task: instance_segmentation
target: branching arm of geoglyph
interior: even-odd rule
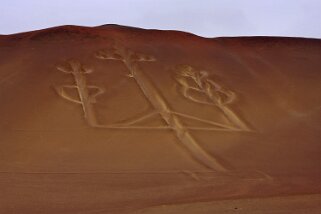
[[[87,83],[85,75],[93,72],[93,70],[88,68],[80,63],[79,61],[74,60],[70,60],[63,65],[57,66],[57,70],[64,72],[64,73],[72,75],[74,79],[74,85],[67,85],[57,86],[56,89],[57,93],[63,98],[69,101],[76,103],[81,104],[82,108],[83,108],[84,116],[88,124],[93,127],[97,127],[98,125],[94,109],[92,104],[96,102],[96,97],[101,94],[104,93],[104,89],[97,86],[93,86],[87,85]],[[77,90],[78,94],[78,98],[73,98],[65,92],[65,88],[69,88]],[[89,93],[89,89],[95,89],[97,93],[91,94]]]
[[[184,97],[194,102],[202,104],[211,105],[215,106],[221,110],[225,116],[230,122],[234,130],[238,129],[244,131],[252,131],[240,118],[235,112],[230,109],[227,105],[235,101],[236,99],[236,94],[232,91],[225,88],[211,79],[209,79],[209,75],[207,71],[199,71],[188,65],[182,65],[177,67],[178,73],[176,79],[181,86],[181,91]],[[199,96],[195,96],[196,92]]]

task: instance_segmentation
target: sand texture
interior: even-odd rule
[[[321,40],[315,39],[264,37],[204,38],[187,33],[174,31],[147,30],[114,25],[95,27],[64,26],[0,37],[0,213],[44,214],[165,213],[312,213],[321,213]]]

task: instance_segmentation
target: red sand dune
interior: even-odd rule
[[[91,27],[65,26],[12,35],[0,35],[0,213],[151,213],[321,213],[321,208],[321,140],[321,40],[315,39],[266,37],[203,38],[185,32],[149,30],[113,25]]]

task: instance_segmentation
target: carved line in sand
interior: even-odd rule
[[[241,119],[237,114],[226,105],[233,103],[236,99],[236,94],[232,91],[225,88],[213,80],[209,78],[208,72],[203,70],[201,71],[195,69],[191,66],[187,65],[182,65],[175,68],[178,72],[176,79],[181,86],[181,91],[184,97],[194,102],[207,105],[211,105],[217,107],[223,114],[227,118],[231,125],[226,125],[218,123],[213,124],[227,129],[231,131],[252,131]],[[196,95],[190,92],[196,92]]]
[[[96,97],[101,94],[104,93],[104,89],[100,87],[96,86],[87,85],[85,75],[93,72],[93,70],[87,68],[79,62],[74,60],[70,60],[66,65],[57,66],[57,69],[65,73],[73,75],[75,83],[75,85],[67,85],[57,86],[56,89],[58,94],[69,101],[82,105],[84,116],[86,120],[90,126],[97,126],[97,121],[94,110],[92,104],[96,102]],[[67,88],[76,89],[78,93],[78,99],[73,98],[68,95],[65,90]],[[94,89],[97,92],[91,95],[89,91]]]
[[[134,79],[139,87],[155,110],[157,114],[161,115],[162,118],[166,123],[171,130],[174,131],[181,144],[188,150],[191,156],[201,164],[214,170],[221,171],[227,171],[225,167],[214,157],[207,153],[198,143],[190,133],[189,131],[180,120],[179,116],[173,112],[162,95],[158,90],[154,83],[150,80],[138,66],[138,62],[150,62],[155,61],[154,57],[143,54],[136,53],[130,50],[120,46],[116,46],[115,48],[109,50],[99,51],[96,55],[97,58],[104,60],[118,60],[122,61],[127,68],[129,72],[128,76]],[[148,116],[148,115],[131,122],[129,125],[142,120]],[[154,114],[154,112],[149,115],[150,116]]]
[[[55,88],[59,95],[65,99],[75,103],[81,104],[84,112],[84,116],[90,126],[94,127],[116,129],[167,129],[174,131],[181,144],[187,149],[192,157],[205,166],[217,171],[227,171],[227,169],[215,158],[202,149],[198,143],[190,133],[189,130],[205,130],[228,131],[249,131],[246,125],[228,108],[224,105],[233,101],[235,95],[231,92],[224,90],[218,84],[211,80],[206,79],[201,75],[196,73],[192,75],[190,74],[191,68],[182,70],[181,76],[178,80],[183,87],[183,95],[187,98],[196,102],[206,104],[215,105],[221,109],[226,116],[235,126],[227,125],[181,113],[172,111],[164,98],[155,85],[144,73],[138,66],[138,62],[150,62],[155,61],[154,57],[134,52],[118,45],[114,48],[97,52],[96,57],[103,60],[118,60],[123,62],[129,72],[127,76],[134,79],[141,90],[154,109],[152,113],[126,123],[107,125],[100,125],[97,121],[93,106],[98,95],[104,93],[104,89],[96,86],[87,85],[85,75],[93,72],[80,63],[74,60],[69,61],[67,65],[57,67],[57,69],[65,73],[72,74],[76,85],[63,85]],[[161,116],[167,125],[156,127],[132,126],[134,124],[157,114]],[[192,119],[213,126],[209,127],[186,127],[180,120],[181,117]],[[195,90],[207,95],[210,101],[202,101],[194,98],[188,94],[188,90]],[[67,95],[65,88],[76,89],[78,93],[78,100]],[[191,78],[197,83],[197,87],[193,87],[189,85],[184,81],[183,77]],[[216,95],[219,93],[228,94],[227,98],[224,102],[222,97]],[[96,93],[92,94],[88,92],[95,89]]]

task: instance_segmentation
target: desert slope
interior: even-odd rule
[[[271,206],[252,207],[266,213],[270,209],[277,212],[281,205],[284,212],[295,213],[297,206],[291,206],[300,198],[300,204],[306,202],[306,213],[320,209],[317,204],[321,190],[321,141],[321,40],[315,39],[268,37],[204,38],[189,33],[173,31],[149,30],[113,25],[94,27],[64,26],[17,34],[0,36],[0,187],[0,209],[7,213],[121,213],[139,212],[148,213],[181,212],[185,209],[211,211],[222,208],[220,202],[227,206],[233,203],[246,205],[246,210],[252,210],[247,203],[264,203],[265,199]]]

